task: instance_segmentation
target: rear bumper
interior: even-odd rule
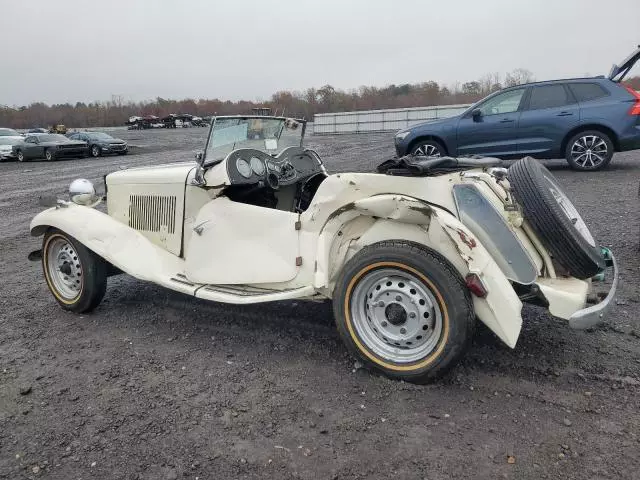
[[[630,135],[619,138],[619,143],[620,151],[626,151],[631,150],[640,149],[640,125],[637,125],[633,128],[634,132]]]
[[[613,281],[610,289],[607,295],[602,301],[597,304],[580,310],[571,315],[569,322],[570,327],[577,329],[584,329],[592,327],[604,321],[608,314],[612,306],[616,294],[618,283],[618,272],[617,263],[612,253],[607,261],[607,265],[613,268]]]
[[[0,153],[0,160],[16,159],[16,155],[13,152],[10,152],[6,153]]]

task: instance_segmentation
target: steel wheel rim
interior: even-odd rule
[[[569,219],[578,232],[591,246],[595,247],[596,245],[595,241],[586,224],[578,211],[554,180],[545,174],[545,178],[550,184],[549,189],[551,193],[563,212]]]
[[[381,358],[400,364],[414,363],[423,359],[436,349],[442,333],[443,317],[438,301],[432,291],[417,277],[403,270],[395,268],[383,268],[375,270],[362,277],[354,289],[350,301],[351,316],[354,328],[368,349]]]
[[[46,266],[49,278],[52,285],[60,296],[69,301],[77,298],[80,294],[83,282],[83,275],[82,266],[75,248],[65,239],[60,236],[51,240],[47,247],[47,261]]]
[[[596,135],[585,135],[576,140],[571,147],[571,157],[574,163],[579,166],[586,169],[592,169],[597,167],[605,161],[608,155],[608,145],[602,138]]]
[[[439,149],[435,146],[431,144],[424,144],[415,149],[413,154],[416,156],[437,157],[441,156]]]

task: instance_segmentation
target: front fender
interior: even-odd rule
[[[137,278],[176,288],[170,279],[184,270],[182,260],[153,244],[139,232],[95,209],[66,202],[64,205],[48,209],[35,216],[30,223],[31,236],[39,236],[44,234],[48,228],[54,227],[72,236],[89,249],[119,269]]]

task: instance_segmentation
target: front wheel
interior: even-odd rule
[[[411,155],[416,156],[436,157],[440,157],[446,155],[445,148],[438,142],[434,140],[425,140],[427,141],[422,141],[414,145],[411,150]]]
[[[18,150],[17,153],[17,160],[20,162],[24,162],[25,160],[25,156],[23,152],[24,151]]]
[[[100,156],[101,154],[101,150],[99,146],[98,145],[94,145],[90,148],[90,152],[91,156],[95,158]]]
[[[364,248],[346,264],[337,281],[333,297],[334,312],[338,330],[347,347],[368,366],[390,377],[416,383],[425,383],[439,376],[456,363],[465,351],[472,336],[475,319],[471,298],[463,279],[450,263],[437,253],[417,244],[401,241],[385,241]]]
[[[45,151],[45,158],[47,161],[51,161],[54,160],[55,157],[53,152],[49,149],[48,149],[46,150]]]
[[[107,281],[107,263],[100,257],[88,249],[74,238],[56,229],[51,229],[46,232],[43,240],[42,259],[42,264],[46,282],[55,299],[64,309],[79,313],[89,312],[98,306],[105,294]]]
[[[605,168],[611,161],[614,151],[614,146],[609,136],[602,132],[595,130],[590,130],[577,133],[567,143],[565,154],[566,159],[572,169],[580,171],[595,171]]]

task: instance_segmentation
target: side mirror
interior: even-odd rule
[[[474,120],[478,120],[482,115],[482,113],[480,109],[474,109],[471,113],[472,117]]]

